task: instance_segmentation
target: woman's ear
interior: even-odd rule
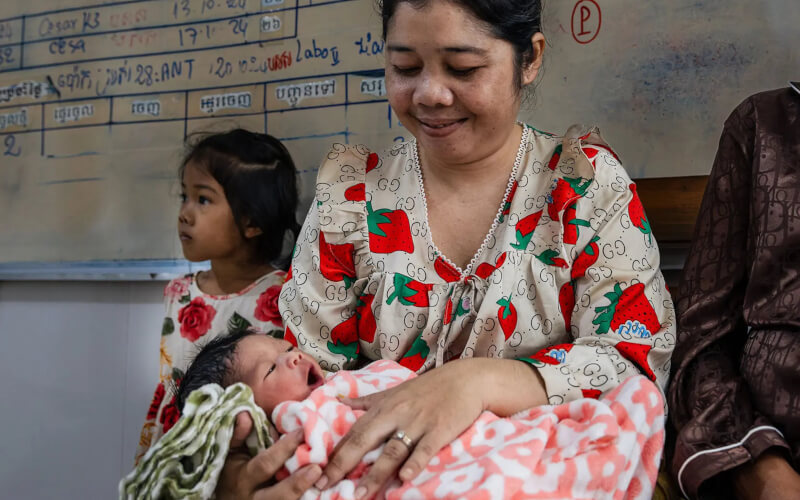
[[[541,67],[543,58],[543,54],[545,46],[545,40],[544,36],[541,32],[537,32],[532,36],[531,41],[533,52],[533,56],[530,63],[523,69],[522,80],[522,86],[528,85],[534,81]]]

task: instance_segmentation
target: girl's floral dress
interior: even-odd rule
[[[159,380],[142,429],[136,456],[136,462],[158,438],[172,427],[180,415],[175,402],[173,389],[179,382],[192,358],[206,342],[231,330],[246,327],[252,327],[264,333],[283,330],[282,323],[278,309],[278,299],[282,285],[287,277],[284,271],[274,271],[263,276],[240,292],[221,296],[208,295],[199,289],[196,282],[196,274],[190,274],[170,281],[163,292],[166,312],[161,332]]]

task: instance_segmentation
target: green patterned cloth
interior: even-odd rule
[[[135,469],[119,482],[120,499],[212,499],[219,475],[225,462],[234,428],[235,417],[239,412],[248,411],[254,420],[254,428],[246,442],[252,456],[272,444],[270,425],[262,409],[255,405],[251,389],[243,383],[236,383],[223,390],[218,384],[208,384],[192,392],[187,399],[182,416],[171,430],[158,440],[143,457]]]

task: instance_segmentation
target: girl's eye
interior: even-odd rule
[[[211,200],[203,196],[199,196],[198,198],[198,202],[202,205],[209,204]]]
[[[416,74],[419,70],[419,68],[414,66],[404,67],[393,65],[392,67],[395,72],[401,75],[410,76]]]
[[[269,375],[275,370],[276,366],[276,365],[273,364],[266,374],[265,377]]]
[[[187,197],[185,193],[181,193],[179,196],[181,203],[185,203],[187,201]]]

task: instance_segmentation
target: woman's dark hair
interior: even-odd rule
[[[222,336],[213,339],[205,344],[197,354],[187,369],[185,374],[178,385],[176,393],[176,403],[181,415],[187,399],[191,392],[207,384],[214,383],[224,388],[230,384],[237,345],[244,338],[258,333],[250,329],[239,329]]]
[[[267,134],[257,133],[241,129],[235,129],[228,132],[201,136],[196,142],[190,141],[188,150],[181,164],[179,175],[182,179],[187,165],[191,162],[211,175],[222,187],[236,223],[243,237],[246,227],[257,227],[263,233],[250,239],[254,247],[254,254],[260,262],[272,263],[285,269],[288,264],[289,256],[281,260],[286,234],[290,233],[292,246],[300,228],[296,218],[298,195],[296,168],[288,150],[279,140]]]
[[[447,0],[462,7],[490,26],[492,36],[509,42],[514,47],[515,59],[514,63],[516,82],[515,86],[519,89],[522,73],[522,69],[528,67],[533,61],[536,55],[533,50],[531,40],[534,34],[541,31],[541,0]],[[414,9],[420,9],[429,4],[430,0],[377,0],[381,12],[383,33],[383,38],[386,38],[388,25],[399,4],[405,2],[410,4]]]

